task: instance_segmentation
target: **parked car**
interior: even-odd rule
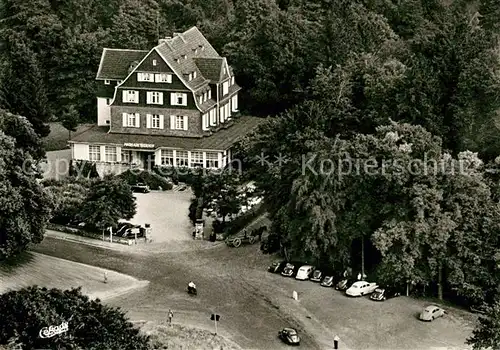
[[[370,299],[377,301],[384,301],[391,298],[396,297],[401,295],[400,290],[395,287],[383,287],[381,288],[379,287],[371,294]]]
[[[324,275],[323,271],[319,269],[315,269],[311,277],[310,278],[311,281],[316,282],[321,282],[322,278],[323,280]]]
[[[362,296],[373,293],[378,287],[377,283],[372,282],[372,283],[364,281],[358,281],[354,283],[346,290],[346,294],[349,296]]]
[[[149,186],[143,183],[138,183],[132,186],[131,187],[133,192],[147,193],[151,191],[150,190]]]
[[[290,345],[299,345],[300,343],[300,338],[296,330],[292,328],[283,328],[283,329],[279,331],[278,336],[282,341]]]
[[[424,308],[419,317],[421,321],[431,321],[435,319],[436,318],[444,316],[445,312],[445,310],[444,310],[439,307],[435,305],[431,305]]]
[[[348,278],[349,279],[342,279],[336,284],[335,289],[337,290],[344,291],[348,289],[355,281],[356,280],[352,279]]]
[[[296,276],[299,269],[299,268],[304,265],[301,263],[294,262],[291,262],[287,263],[281,274],[286,277],[294,277]]]
[[[321,286],[326,287],[330,287],[334,286],[334,277],[332,276],[325,276],[321,283]]]
[[[275,262],[274,262],[269,266],[268,271],[274,273],[281,273],[286,265],[287,262],[285,261],[277,261]]]
[[[309,265],[305,265],[300,267],[295,278],[298,280],[305,280],[309,279],[312,275],[315,269],[313,266]]]

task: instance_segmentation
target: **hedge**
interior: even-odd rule
[[[102,233],[93,232],[82,229],[75,228],[63,225],[60,225],[49,222],[47,225],[47,229],[65,233],[72,234],[79,236],[90,238],[102,241]],[[130,240],[115,236],[113,236],[113,243],[117,243],[130,245]],[[104,240],[109,242],[109,232],[106,232],[105,235],[106,240]]]
[[[128,170],[118,175],[118,177],[124,179],[130,186],[134,185],[138,183],[143,183],[149,186],[150,189],[155,190],[170,190],[173,188],[173,184],[164,177],[152,172],[148,171],[140,171]]]
[[[242,230],[246,227],[253,221],[257,218],[265,213],[267,209],[264,204],[258,204],[248,211],[232,220],[223,224],[221,227],[217,227],[217,219],[214,223],[214,232],[218,233],[223,232],[226,237],[236,234]]]

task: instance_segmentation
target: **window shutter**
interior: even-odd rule
[[[122,92],[122,100],[123,102],[127,102],[127,91],[125,90],[123,91]]]
[[[147,128],[151,128],[152,126],[152,116],[151,114],[147,114],[146,117],[146,126]]]
[[[170,104],[172,105],[176,105],[176,93],[171,93],[171,99]]]
[[[184,125],[182,126],[184,126],[184,130],[188,130],[188,116],[183,116],[184,121]]]
[[[147,104],[150,104],[151,102],[151,98],[152,94],[151,92],[147,92]]]
[[[202,117],[202,130],[207,130],[207,114],[203,114]]]
[[[137,103],[139,102],[139,93],[138,91],[134,91],[133,96],[134,102]]]
[[[172,74],[167,74],[167,81],[168,83],[172,83]]]
[[[164,115],[160,115],[159,117],[160,119],[160,129],[164,129]]]
[[[176,117],[175,115],[171,115],[170,118],[170,129],[175,129],[175,117]]]
[[[161,91],[159,94],[159,104],[163,105],[163,94]]]
[[[140,125],[140,115],[141,114],[137,113],[135,115],[135,127],[138,127],[139,129]]]
[[[182,105],[185,106],[187,105],[187,94],[182,94]]]
[[[126,113],[122,113],[122,126],[125,127],[126,127],[128,123],[126,122],[128,122],[127,118],[128,120],[128,114]]]

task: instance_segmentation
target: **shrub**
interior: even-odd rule
[[[159,190],[160,188],[163,190],[169,190],[173,188],[173,184],[168,180],[164,177],[152,172],[148,171],[142,171],[138,172],[129,170],[118,175],[118,177],[126,181],[130,186],[134,185],[138,183],[143,183],[149,186],[153,190]]]

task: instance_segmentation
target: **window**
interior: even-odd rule
[[[197,72],[195,71],[191,74],[193,75],[193,79],[196,79],[197,75]]]
[[[101,160],[100,153],[100,146],[92,145],[90,145],[89,148],[89,160],[92,161],[99,161]]]
[[[170,122],[171,124],[171,129],[180,130],[187,130],[187,116],[181,115],[172,115],[171,118]]]
[[[122,126],[125,127],[140,127],[140,115],[137,113],[123,113],[122,120]]]
[[[157,65],[157,60],[155,59],[152,60],[152,65],[155,66]]]
[[[225,115],[224,114],[225,109],[222,105],[222,107],[220,107],[219,112],[219,119],[220,123],[223,123],[225,119]]]
[[[193,77],[192,73],[189,73],[188,77],[188,81],[190,81],[194,78]]]
[[[231,78],[231,85],[234,85],[235,83],[235,79],[233,75]]]
[[[121,162],[124,163],[128,163],[128,164],[132,163],[132,151],[124,150],[122,150],[121,153]]]
[[[191,152],[191,164],[190,166],[194,168],[199,167],[203,167],[203,152]]]
[[[105,158],[106,162],[116,162],[117,160],[117,154],[116,147],[109,146],[105,146]]]
[[[199,98],[199,103],[202,104],[204,102],[203,97],[203,95],[200,95]]]
[[[150,104],[163,104],[163,93],[159,92],[147,92],[147,103]]]
[[[171,105],[175,105],[186,106],[187,104],[187,94],[185,93],[171,93]]]
[[[163,129],[164,127],[164,120],[163,115],[155,114],[147,114],[147,123],[146,127],[148,128]]]
[[[207,101],[207,94],[208,96],[207,92],[204,92],[203,97],[203,101]]]
[[[174,161],[173,150],[161,150],[161,165],[168,166],[172,166],[174,165]]]
[[[225,65],[223,68],[223,75],[226,75],[227,71]]]
[[[186,151],[177,151],[176,154],[176,165],[179,167],[187,167],[188,165],[188,152]]]
[[[110,85],[110,80],[104,80],[104,84],[106,85]]]
[[[207,152],[206,155],[206,167],[209,168],[219,168],[218,153],[214,152]]]
[[[208,93],[208,99],[211,99],[211,90],[209,90]]]
[[[124,90],[123,93],[123,102],[126,103],[138,103],[139,101],[139,96],[138,91],[130,90]]]
[[[137,73],[137,81],[142,82],[152,82],[154,81],[154,77],[152,73]]]
[[[172,83],[172,75],[168,73],[158,73],[156,74],[155,75],[155,82],[164,83]]]
[[[229,82],[227,81],[223,83],[223,96],[227,94],[228,94],[229,90]]]

